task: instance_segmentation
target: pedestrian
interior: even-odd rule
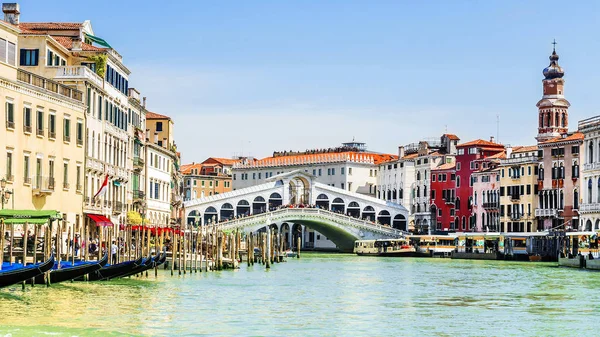
[[[112,242],[111,248],[112,264],[116,264],[117,260],[117,254],[118,248],[114,240]]]

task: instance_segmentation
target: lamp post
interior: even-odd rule
[[[7,203],[10,198],[11,194],[13,194],[13,190],[10,190],[6,188],[6,179],[3,178],[0,182],[0,186],[1,204],[1,208],[4,209],[4,204]],[[14,204],[14,196],[13,198],[13,206]]]

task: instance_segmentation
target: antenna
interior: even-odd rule
[[[496,115],[497,119],[496,121],[497,125],[497,131],[496,142],[499,143],[500,143],[499,136],[499,127],[500,123],[499,114]]]

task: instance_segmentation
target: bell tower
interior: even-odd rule
[[[564,71],[558,64],[559,57],[555,49],[556,41],[553,42],[554,48],[550,58],[550,65],[543,70],[544,77],[543,82],[543,95],[541,99],[537,104],[538,110],[538,134],[536,138],[539,143],[552,139],[568,132],[568,109],[570,104],[564,97]]]

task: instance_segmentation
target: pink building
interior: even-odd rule
[[[472,173],[473,191],[472,199],[473,201],[473,206],[472,210],[474,226],[473,231],[480,232],[494,232],[499,231],[499,215],[500,201],[499,197],[500,185],[500,179],[498,167],[499,159],[505,158],[505,152],[501,152],[493,156],[487,158],[479,164],[481,169]]]

